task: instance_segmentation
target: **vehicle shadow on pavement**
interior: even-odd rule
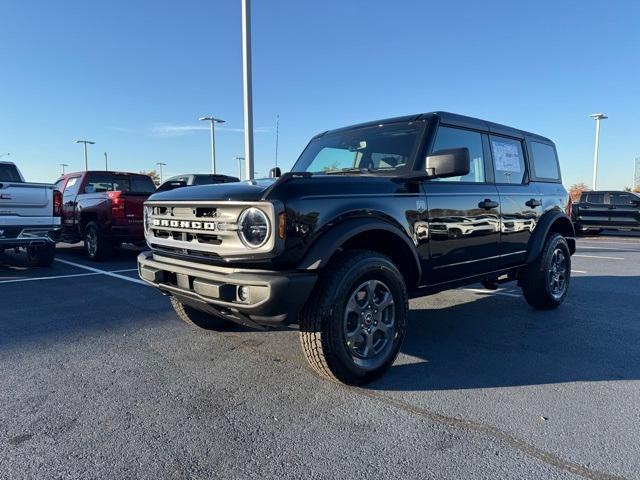
[[[568,300],[556,310],[545,312],[532,310],[523,299],[488,295],[472,302],[442,308],[411,310],[408,333],[402,349],[402,354],[384,377],[368,386],[373,390],[408,391],[466,389],[515,386],[587,381],[640,380],[640,324],[637,311],[640,277],[573,277]]]

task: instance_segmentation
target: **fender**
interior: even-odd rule
[[[382,220],[360,218],[356,219],[347,220],[333,227],[315,241],[305,255],[297,268],[307,270],[316,270],[324,267],[329,260],[334,254],[345,242],[359,234],[367,231],[376,230],[383,230],[392,233],[407,246],[412,253],[413,259],[419,279],[422,273],[421,264],[415,246],[407,235],[401,229]]]
[[[563,212],[559,210],[551,210],[543,215],[537,224],[527,246],[527,254],[526,263],[532,263],[541,253],[548,235],[551,231],[560,233],[567,239],[571,254],[575,253],[575,231],[572,223],[568,216]]]

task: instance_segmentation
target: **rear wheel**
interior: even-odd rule
[[[180,319],[189,324],[201,328],[209,330],[221,330],[234,323],[221,317],[214,316],[196,309],[179,301],[175,297],[171,297],[170,300],[173,308]]]
[[[406,330],[408,310],[408,299],[404,280],[397,268],[387,257],[371,251],[349,251],[334,259],[322,276],[300,317],[301,339],[302,348],[311,367],[321,376],[348,384],[357,385],[369,382],[381,376],[392,364],[399,352]]]
[[[554,309],[564,301],[568,291],[571,275],[571,259],[569,247],[564,237],[557,233],[551,233],[547,239],[539,258],[524,269],[521,279],[521,284],[524,296],[528,303],[534,308],[544,310]]]
[[[54,261],[55,255],[55,244],[45,244],[45,245],[33,247],[27,247],[26,251],[28,260],[31,265],[43,267],[50,267]]]
[[[100,226],[97,222],[89,222],[85,228],[84,237],[84,246],[86,255],[90,260],[97,261],[104,260],[110,257],[113,253],[113,245],[109,238],[105,234]]]

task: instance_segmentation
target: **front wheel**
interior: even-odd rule
[[[387,257],[371,251],[348,251],[333,260],[321,277],[300,316],[301,342],[306,358],[315,372],[324,377],[351,385],[360,385],[380,377],[392,364],[399,352],[406,330],[408,311],[408,298],[404,279],[397,268]]]
[[[524,296],[527,301],[532,307],[542,310],[549,310],[558,307],[565,299],[568,291],[571,275],[571,254],[567,243],[564,237],[557,233],[551,233],[547,239],[540,255],[535,261],[527,266],[522,273],[521,284]]]

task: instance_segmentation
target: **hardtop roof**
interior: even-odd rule
[[[314,138],[329,134],[337,133],[353,129],[362,128],[384,124],[408,122],[423,120],[439,120],[441,124],[475,129],[497,134],[505,135],[520,138],[528,137],[546,142],[554,143],[546,137],[519,129],[496,123],[476,118],[453,113],[441,111],[395,117],[362,123],[340,128],[329,130],[316,135]]]

